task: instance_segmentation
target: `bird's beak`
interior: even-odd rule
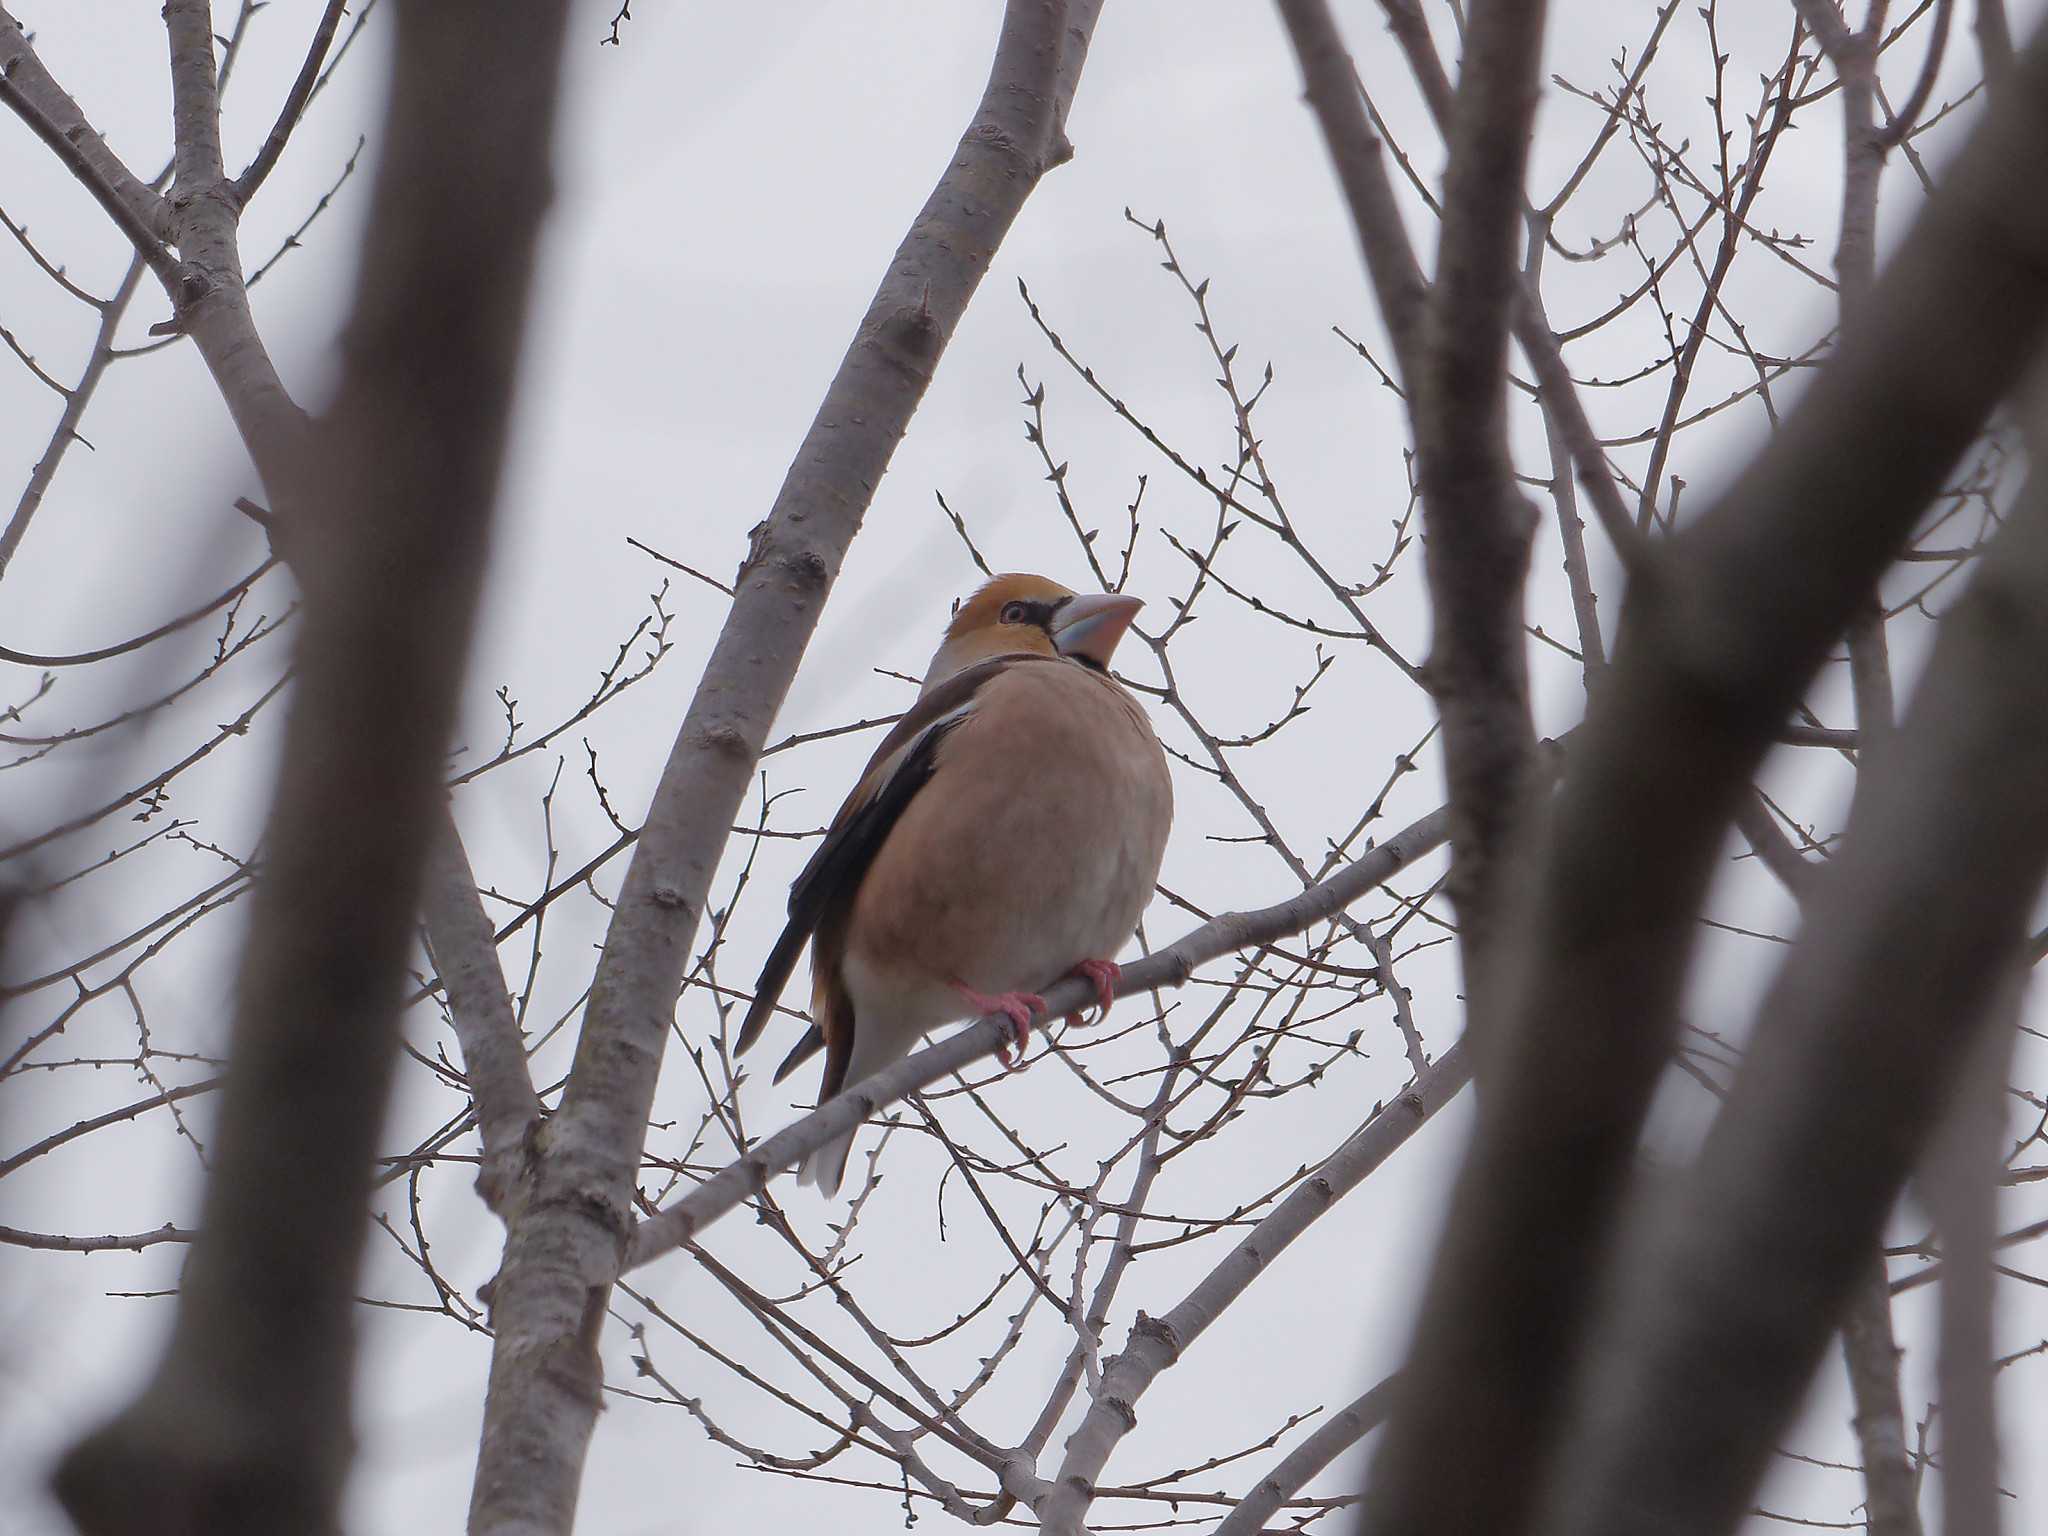
[[[1084,659],[1106,669],[1114,649],[1142,606],[1141,600],[1125,594],[1080,594],[1061,603],[1051,619],[1050,631],[1055,647],[1063,655]]]

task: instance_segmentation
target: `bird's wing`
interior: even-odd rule
[[[939,744],[971,716],[987,683],[1011,666],[1028,662],[1058,664],[1057,658],[1010,654],[972,665],[926,693],[884,738],[817,849],[790,888],[788,923],[767,958],[738,1038],[737,1051],[743,1053],[755,1042],[772,1013],[803,946],[833,914],[849,904],[874,858],[909,803],[933,776]],[[778,1071],[777,1081],[826,1041],[815,1027]]]
[[[825,1034],[817,1024],[812,1024],[774,1072],[773,1082],[778,1085],[797,1068],[826,1045]],[[831,1095],[821,1094],[820,1103]]]

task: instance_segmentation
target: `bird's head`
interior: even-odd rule
[[[1143,603],[1138,599],[1117,593],[1080,595],[1040,575],[1013,573],[997,576],[958,606],[922,685],[927,690],[970,665],[997,656],[1025,653],[1063,656],[1104,672],[1112,653]]]

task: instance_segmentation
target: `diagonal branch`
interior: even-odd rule
[[[328,0],[300,70],[281,107],[278,118],[256,156],[233,184],[232,193],[239,206],[246,207],[274,168],[320,78],[327,52],[346,7],[346,0]]]
[[[26,104],[61,138],[62,146],[51,144],[69,168],[142,249],[145,241],[160,251],[172,232],[167,202],[132,173],[92,127],[72,97],[52,79],[29,42],[19,21],[0,3],[0,81],[4,81],[9,106],[19,113]],[[165,285],[171,289],[174,272]]]
[[[179,0],[165,8],[171,48],[178,183],[177,207],[136,180],[89,127],[74,101],[45,70],[13,17],[0,4],[0,73],[67,141],[66,164],[101,202],[163,283],[174,307],[166,328],[191,334],[276,507],[292,505],[290,475],[305,453],[306,418],[288,395],[256,331],[248,305],[236,237],[239,209],[219,171],[218,95],[209,7],[201,0]],[[175,243],[183,260],[168,256],[164,241]]]
[[[1389,1103],[1244,1237],[1232,1252],[1162,1318],[1138,1313],[1124,1350],[1107,1362],[1087,1413],[1068,1440],[1061,1470],[1035,1508],[1047,1536],[1080,1536],[1097,1479],[1114,1447],[1137,1426],[1136,1404],[1145,1392],[1296,1238],[1381,1165],[1464,1086],[1470,1076],[1466,1042],[1461,1040]]]
[[[742,567],[730,612],[655,791],[598,964],[568,1085],[520,1219],[514,1222],[492,1301],[496,1339],[470,1526],[477,1533],[567,1531],[598,1406],[594,1334],[632,1233],[631,1202],[652,1099],[686,961],[715,869],[765,741],[849,544],[950,339],[1002,239],[1046,167],[1089,37],[1068,24],[1093,20],[1093,7],[1069,8],[1059,0],[1010,0],[981,106],[894,258]]]
[[[518,1022],[508,994],[493,932],[465,849],[451,817],[444,812],[428,850],[420,905],[428,917],[429,945],[447,997],[448,1011],[459,1043],[483,1148],[477,1188],[487,1207],[503,1216],[521,1186],[525,1161],[541,1116]]]
[[[1405,229],[1384,163],[1385,147],[1366,115],[1351,60],[1326,0],[1278,0],[1278,7],[1303,73],[1307,99],[1320,124],[1403,379],[1413,388],[1422,373],[1422,325],[1429,292]]]
[[[424,849],[438,816],[441,771],[486,553],[539,230],[544,212],[564,4],[525,6],[517,20],[452,1],[401,8],[379,175],[333,410],[303,463],[284,462],[302,515],[304,605],[292,711],[266,834],[264,868],[243,960],[211,1175],[167,1350],[140,1397],[66,1456],[57,1480],[68,1509],[88,1536],[335,1530],[349,1453],[354,1300],[375,1151],[399,1040],[400,1000]]]
[[[152,269],[176,303],[186,302],[203,292],[203,275],[191,270],[167,248],[163,233],[169,218],[164,200],[130,173],[81,114],[75,102],[46,72],[17,20],[0,5],[0,100],[34,132],[104,209]]]
[[[990,1015],[876,1074],[764,1141],[688,1195],[638,1225],[627,1266],[638,1267],[693,1239],[717,1218],[764,1189],[773,1177],[878,1111],[992,1053],[1009,1039],[1010,1024],[1001,1015]],[[1334,915],[1447,841],[1449,814],[1442,808],[1420,819],[1326,879],[1271,907],[1220,916],[1189,932],[1173,944],[1122,967],[1117,996],[1183,985],[1203,962],[1293,936]],[[1048,1018],[1085,1006],[1093,983],[1071,978],[1045,992]]]
[[[179,314],[210,369],[250,457],[284,520],[272,527],[273,543],[296,560],[303,552],[297,530],[307,519],[306,495],[321,489],[298,484],[308,431],[306,419],[283,387],[248,304],[236,230],[244,198],[225,182],[219,150],[219,97],[209,7],[203,0],[179,0],[165,11],[173,64],[175,114],[181,147],[189,134],[196,142],[175,160],[182,181],[177,236],[188,251],[204,252],[207,271],[182,263],[179,267],[199,280],[190,293],[207,298]],[[491,1006],[492,991],[504,991],[494,955],[487,973],[471,927],[476,896],[447,879],[428,879],[421,896],[429,941],[474,979],[474,985],[449,998],[467,1062],[517,1049],[517,1029],[507,1030],[509,1011]],[[498,1182],[512,1173],[522,1127],[533,1117],[531,1085],[522,1064],[519,1072],[473,1071],[471,1081],[486,1139],[485,1191],[509,1198]],[[73,423],[111,354],[110,338],[133,287],[133,271],[107,308],[93,360],[67,408],[65,420]],[[18,74],[37,83],[38,98],[57,104],[60,115],[78,116],[76,107],[20,39],[0,27],[0,51],[19,43]],[[22,531],[70,438],[65,433],[38,466],[16,516],[0,539],[0,563]],[[434,838],[468,866],[452,818],[445,814]],[[104,200],[113,196],[112,185],[90,167],[80,174]],[[137,239],[138,255],[150,260],[149,242]]]
[[[1379,1382],[1319,1426],[1277,1464],[1216,1527],[1211,1536],[1257,1536],[1266,1529],[1265,1522],[1316,1475],[1385,1420],[1399,1376],[1391,1376]]]
[[[1568,1363],[1577,1356],[1611,1223],[1648,1105],[1674,1038],[1677,994],[1706,882],[1732,812],[1801,689],[1989,413],[2035,353],[2048,318],[2048,208],[2010,192],[2048,174],[2048,44],[2038,43],[1981,124],[1878,285],[1865,319],[1767,446],[1703,518],[1637,559],[1607,687],[1593,702],[1546,829],[1530,890],[1517,896],[1499,994],[1508,1002],[1487,1062],[1493,1074],[1426,1294],[1410,1373],[1415,1384],[1383,1443],[1372,1506],[1379,1530],[1416,1529],[1426,1496],[1429,1523],[1452,1529],[1522,1529]],[[1446,1483],[1439,1474],[1451,1449],[1489,1476]]]
[[[1950,1090],[2003,1011],[1995,1006],[2048,864],[2048,642],[2048,482],[2035,478],[1985,555],[1973,587],[1947,616],[1899,737],[1865,770],[1833,876],[1816,891],[1800,941],[1760,1009],[1762,1019],[1726,1107],[1654,1242],[1637,1246],[1612,1290],[1622,1304],[1587,1356],[1594,1364],[1559,1461],[1545,1531],[1600,1536],[1650,1529],[1679,1536],[1732,1529],[1823,1351],[1834,1319],[1881,1238],[1884,1220],[1931,1137]],[[2041,52],[2032,49],[2021,75],[2041,84]]]

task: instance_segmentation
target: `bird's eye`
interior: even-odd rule
[[[1011,601],[1004,606],[1000,614],[1000,622],[1012,624],[1028,622],[1030,615],[1030,605],[1021,601]]]

